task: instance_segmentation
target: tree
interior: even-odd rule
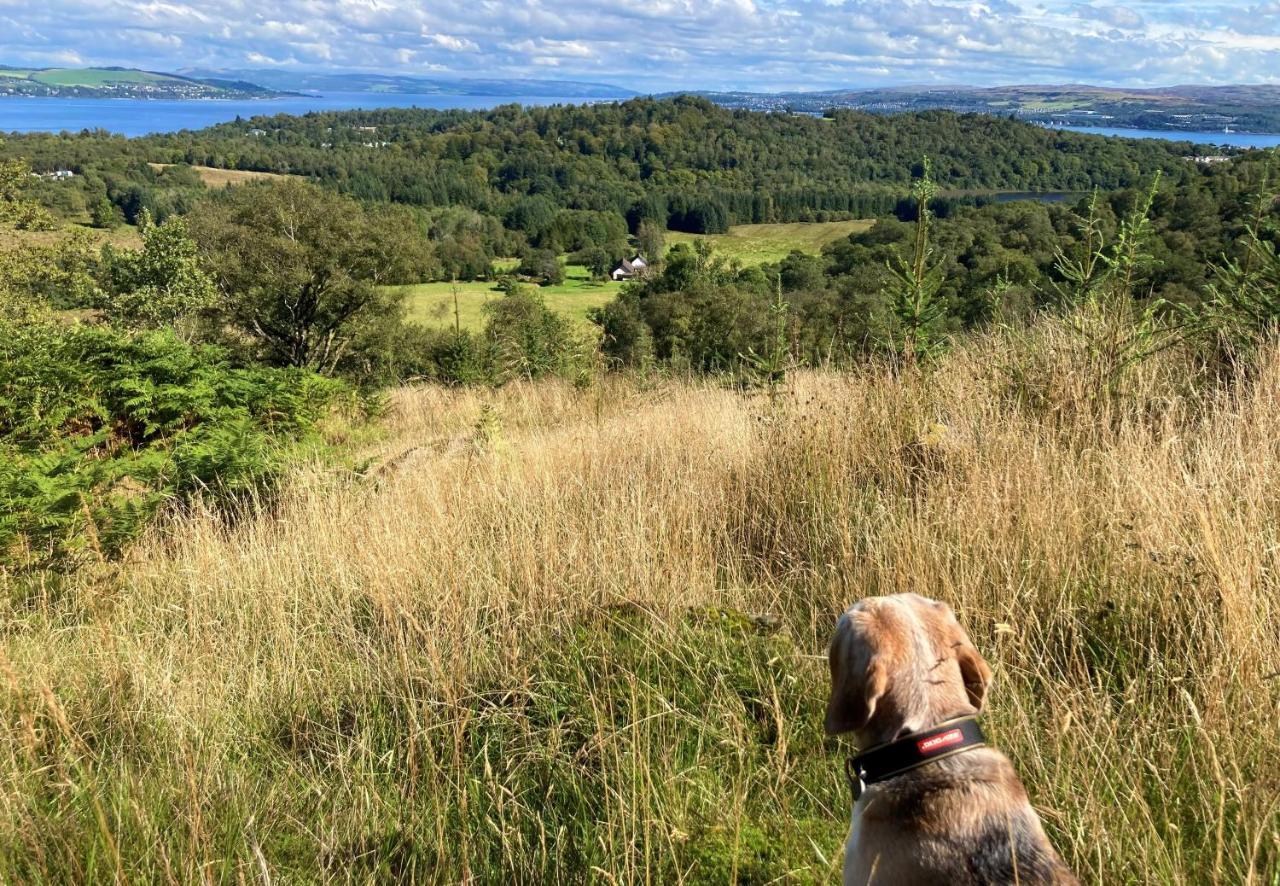
[[[10,224],[21,230],[48,230],[52,228],[52,219],[47,211],[36,202],[27,197],[26,193],[32,180],[30,167],[24,159],[0,160],[0,223]]]
[[[607,278],[612,268],[613,264],[609,251],[602,247],[597,246],[586,249],[580,255],[582,262],[587,268],[593,280],[603,280]]]
[[[120,218],[119,212],[106,194],[102,194],[95,201],[90,204],[89,211],[92,226],[96,228],[107,229],[114,227],[118,222]]]
[[[215,305],[217,291],[212,280],[199,266],[196,244],[190,237],[183,219],[174,217],[159,225],[153,222],[149,213],[144,210],[140,227],[143,244],[142,250],[116,249],[109,245],[103,247],[101,276],[103,283],[102,307],[109,322],[122,327],[137,329],[173,328],[182,337],[190,339],[194,333],[189,321]]]
[[[502,298],[485,306],[489,316],[485,329],[485,338],[491,350],[495,380],[500,382],[522,377],[531,379],[563,372],[570,368],[577,354],[577,345],[570,322],[547,307],[541,294],[529,287],[517,286]]]
[[[659,262],[663,259],[665,250],[665,230],[653,221],[646,220],[641,222],[637,229],[637,239],[641,255],[651,264]]]
[[[923,162],[921,174],[912,191],[917,213],[912,249],[909,259],[899,258],[892,269],[894,278],[889,290],[890,330],[890,345],[905,364],[910,365],[934,355],[941,346],[941,329],[946,316],[946,303],[939,295],[945,276],[945,267],[942,262],[932,263],[932,249],[930,235],[933,217],[929,202],[938,194],[930,162],[927,157]]]
[[[425,240],[409,216],[393,210],[371,212],[352,200],[299,181],[285,180],[239,187],[201,204],[191,215],[189,227],[220,293],[220,309],[226,323],[254,344],[258,358],[275,365],[303,366],[333,373],[354,341],[360,328],[402,310],[402,297],[384,287],[421,280],[431,258]]]
[[[526,255],[517,271],[519,275],[533,280],[542,285],[558,285],[564,282],[564,269],[560,262],[557,254],[553,250],[540,249],[532,251]]]

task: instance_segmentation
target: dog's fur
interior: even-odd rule
[[[1051,845],[1008,758],[994,749],[982,747],[947,757],[866,788],[854,806],[844,865],[845,886],[913,886],[983,884],[1077,884]],[[992,672],[946,605],[913,594],[865,599],[842,615],[829,651],[832,686],[825,727],[831,734],[852,732],[860,748],[868,748],[981,711]]]

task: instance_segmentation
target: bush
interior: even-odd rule
[[[233,369],[219,349],[191,347],[167,332],[134,337],[105,328],[0,324],[0,502],[0,573],[70,566],[87,553],[110,558],[137,535],[166,503],[200,495],[219,503],[230,503],[269,489],[281,470],[281,443],[305,434],[332,403],[341,386],[303,370]]]
[[[485,331],[485,339],[490,351],[492,378],[499,383],[521,377],[532,379],[555,374],[566,374],[573,369],[578,357],[578,344],[568,320],[549,309],[539,292],[523,287],[516,287],[502,298],[486,306],[489,316]]]
[[[522,260],[521,264],[517,270],[518,274],[542,285],[550,286],[562,284],[565,278],[564,269],[560,262],[557,254],[551,250],[534,250]]]

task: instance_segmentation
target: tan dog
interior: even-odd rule
[[[842,615],[829,650],[832,687],[825,725],[830,734],[853,732],[862,752],[852,761],[855,801],[845,857],[845,886],[913,886],[979,884],[1077,884],[1054,850],[1008,758],[987,746],[973,718],[982,708],[992,672],[946,605],[911,593],[863,600]]]

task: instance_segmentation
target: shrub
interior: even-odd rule
[[[523,287],[516,287],[502,298],[486,306],[489,316],[485,331],[485,339],[490,351],[493,380],[502,382],[522,377],[532,379],[555,374],[565,374],[573,369],[578,353],[578,344],[568,320],[548,308],[539,292]]]
[[[0,549],[0,573],[72,566],[83,554],[112,557],[144,528],[165,503],[200,496],[225,504],[269,489],[281,470],[280,443],[306,433],[334,399],[341,386],[301,370],[240,369],[230,366],[219,349],[190,347],[168,332],[133,337],[101,327],[0,324]]]

